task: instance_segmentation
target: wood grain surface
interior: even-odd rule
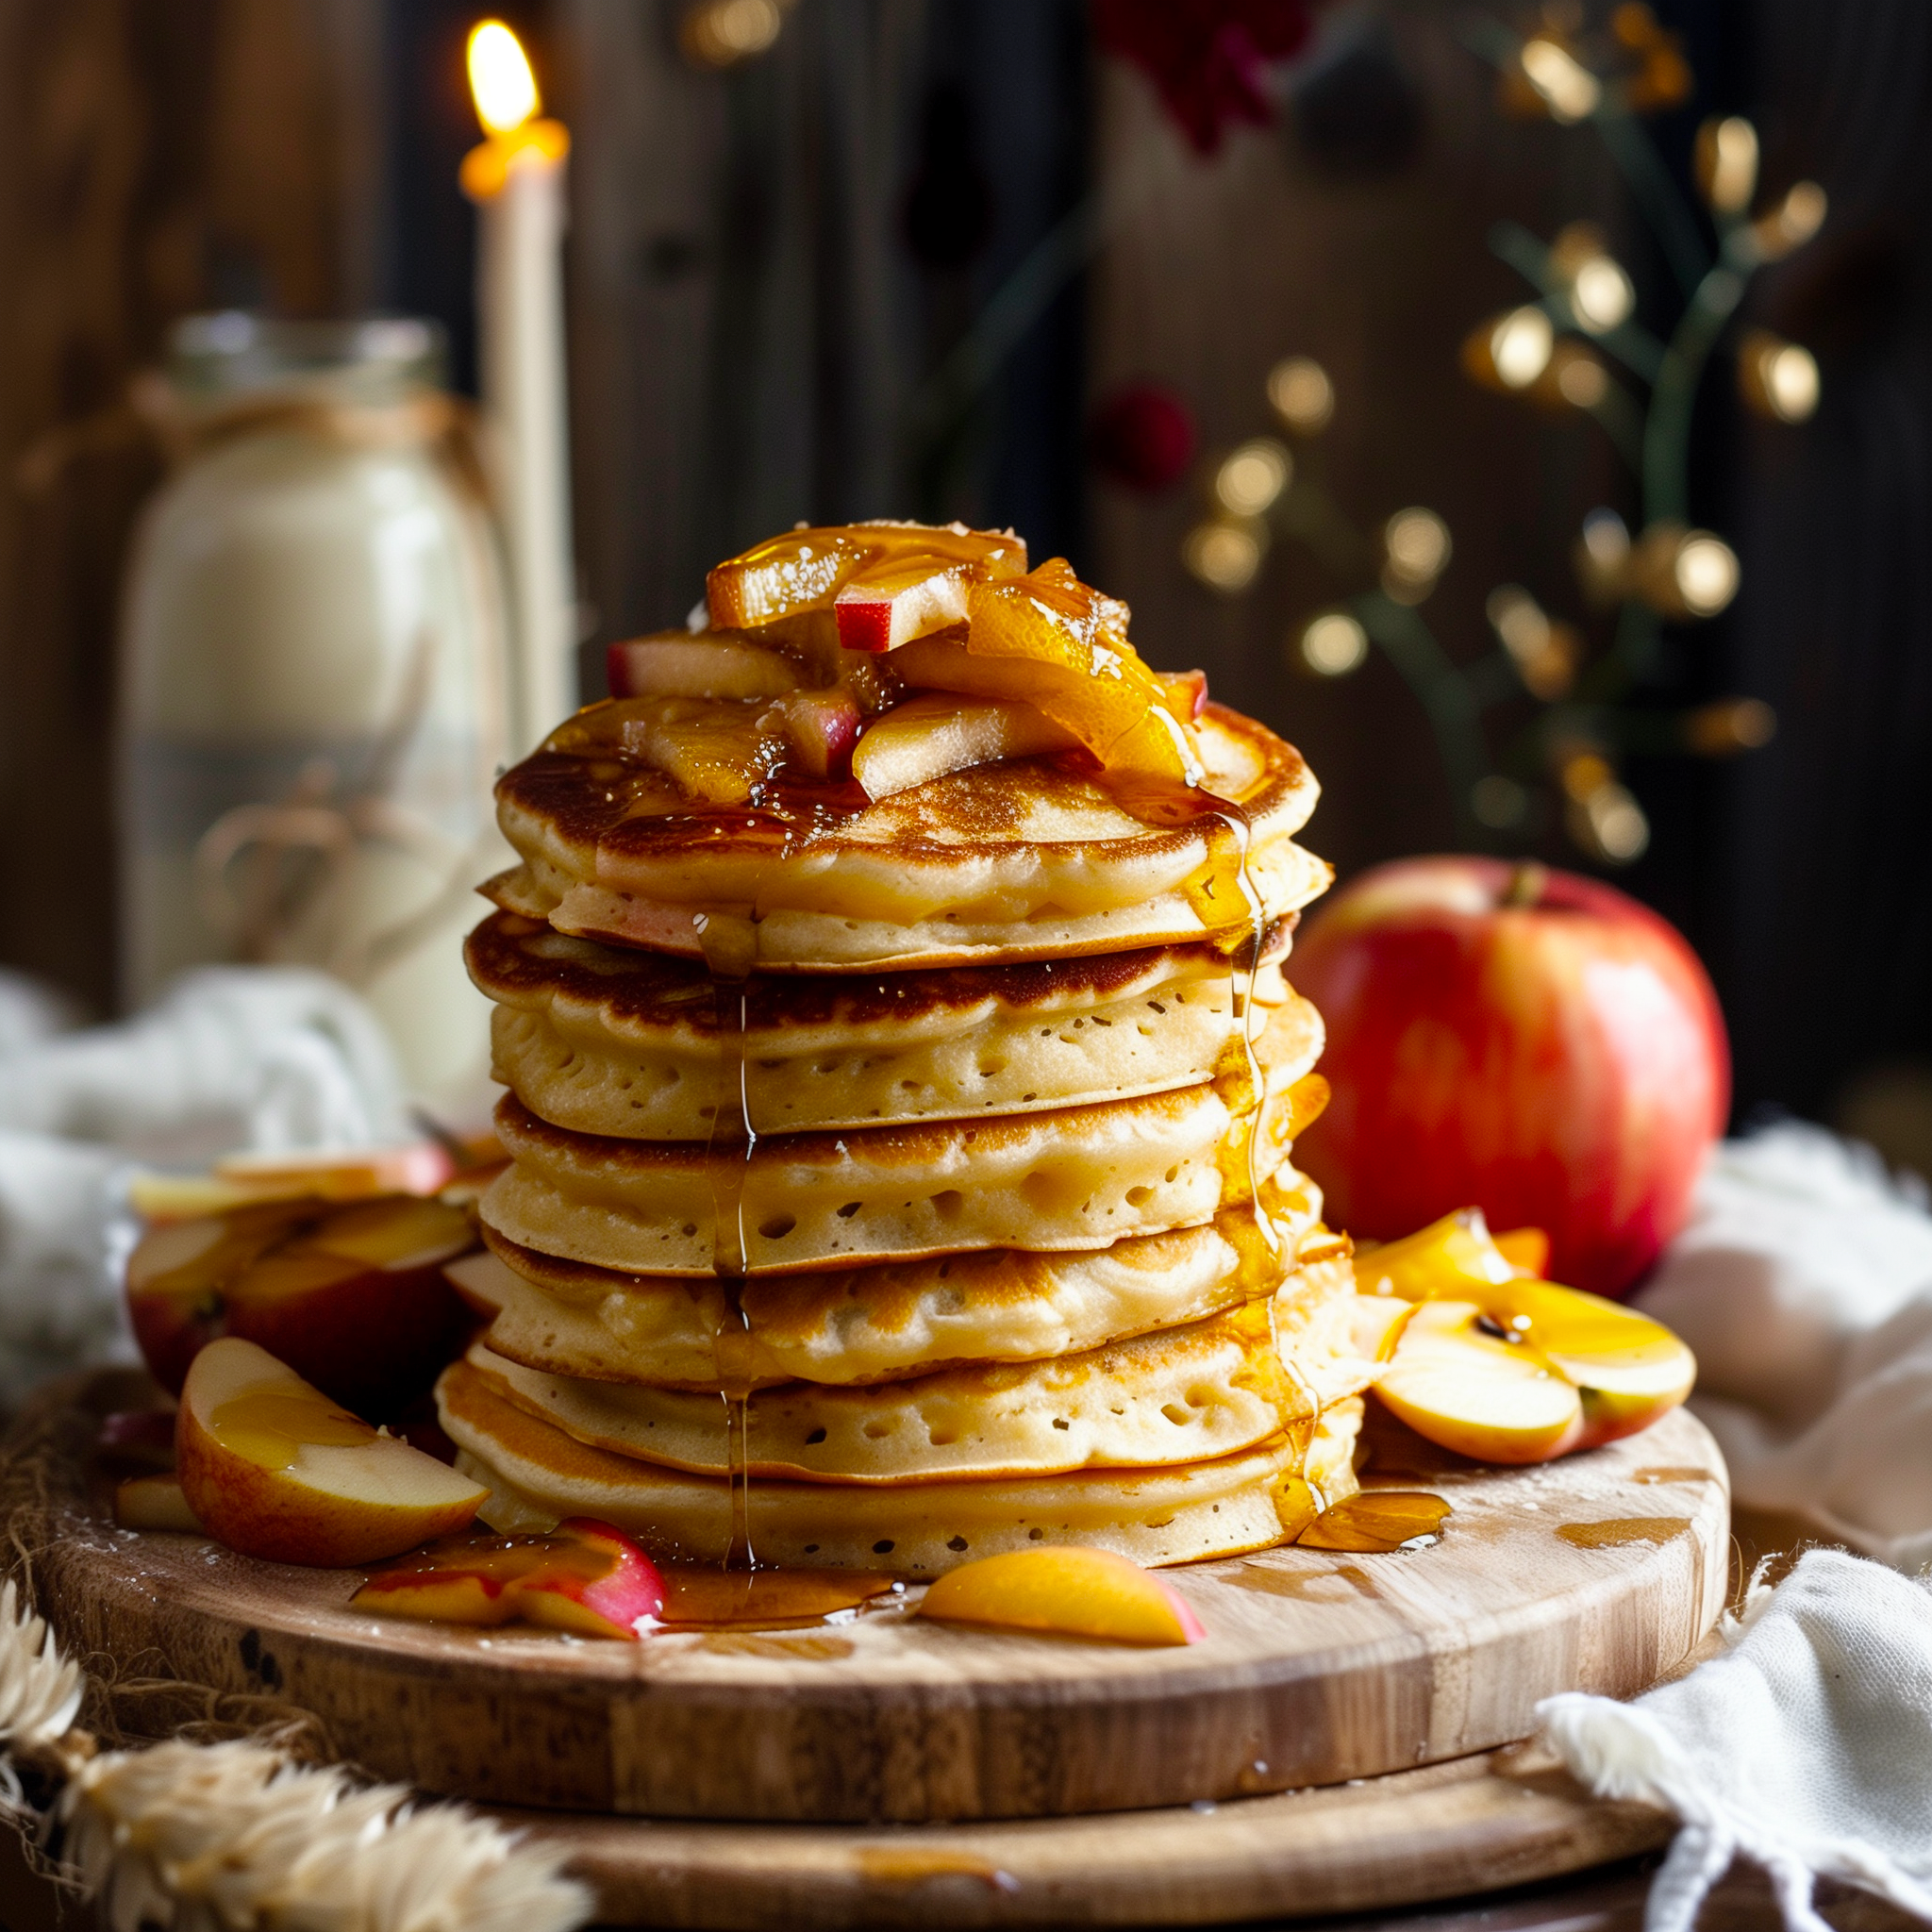
[[[15,1542],[29,1553],[37,1596],[69,1649],[140,1674],[314,1714],[334,1754],[428,1790],[506,1804],[655,1817],[863,1823],[1059,1816],[1220,1800],[1364,1777],[1481,1753],[1526,1735],[1536,1700],[1564,1688],[1634,1693],[1681,1660],[1713,1623],[1726,1591],[1727,1489],[1720,1456],[1701,1426],[1681,1411],[1632,1441],[1540,1469],[1507,1472],[1460,1462],[1391,1429],[1378,1436],[1367,1482],[1438,1489],[1456,1509],[1436,1547],[1380,1557],[1290,1549],[1170,1571],[1210,1634],[1188,1649],[1146,1650],[934,1625],[893,1609],[832,1629],[662,1635],[634,1646],[375,1620],[347,1608],[357,1575],[256,1563],[196,1538],[117,1531],[89,1458],[99,1415],[142,1398],[140,1385],[123,1374],[47,1391],[20,1421],[4,1474]]]

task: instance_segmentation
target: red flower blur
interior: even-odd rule
[[[1227,125],[1238,121],[1263,126],[1273,119],[1273,104],[1264,86],[1267,65],[1291,57],[1303,47],[1310,28],[1307,0],[1093,0],[1092,16],[1097,40],[1105,49],[1138,65],[1154,81],[1172,118],[1199,154],[1216,153]]]

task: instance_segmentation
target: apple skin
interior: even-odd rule
[[[242,1555],[311,1567],[352,1567],[392,1557],[431,1538],[453,1533],[468,1524],[490,1493],[405,1442],[366,1428],[256,1344],[229,1336],[208,1344],[190,1367],[176,1421],[177,1477],[185,1504],[208,1535]],[[300,1445],[287,1467],[265,1467],[224,1436],[223,1411],[243,1400],[286,1404]],[[317,1413],[343,1426],[320,1438],[308,1432]]]
[[[1297,1161],[1323,1188],[1332,1219],[1362,1237],[1390,1240],[1472,1203],[1496,1226],[1546,1229],[1555,1278],[1609,1297],[1631,1289],[1686,1221],[1694,1179],[1729,1109],[1729,1058],[1722,1014],[1707,977],[1688,945],[1668,923],[1608,886],[1572,874],[1476,857],[1407,859],[1374,869],[1346,888],[1297,938],[1293,982],[1323,1012],[1328,1036],[1322,1067],[1334,1091],[1327,1112],[1297,1144]]]

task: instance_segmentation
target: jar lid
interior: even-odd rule
[[[169,375],[176,389],[188,402],[215,402],[269,390],[316,387],[341,400],[387,401],[411,390],[443,386],[446,335],[439,323],[420,317],[377,317],[348,320],[290,320],[230,310],[186,317],[169,332]]]

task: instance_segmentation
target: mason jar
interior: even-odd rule
[[[460,938],[478,911],[473,888],[508,859],[493,824],[491,786],[508,751],[507,608],[495,528],[463,409],[441,389],[441,335],[425,321],[286,322],[228,312],[188,319],[175,328],[157,414],[176,465],[141,520],[122,614],[118,739],[123,991],[130,1006],[147,1003],[182,969],[208,962],[298,963],[324,968],[361,992],[387,1028],[409,1089],[433,1109],[473,1114],[488,1095],[488,1006],[464,974]]]

